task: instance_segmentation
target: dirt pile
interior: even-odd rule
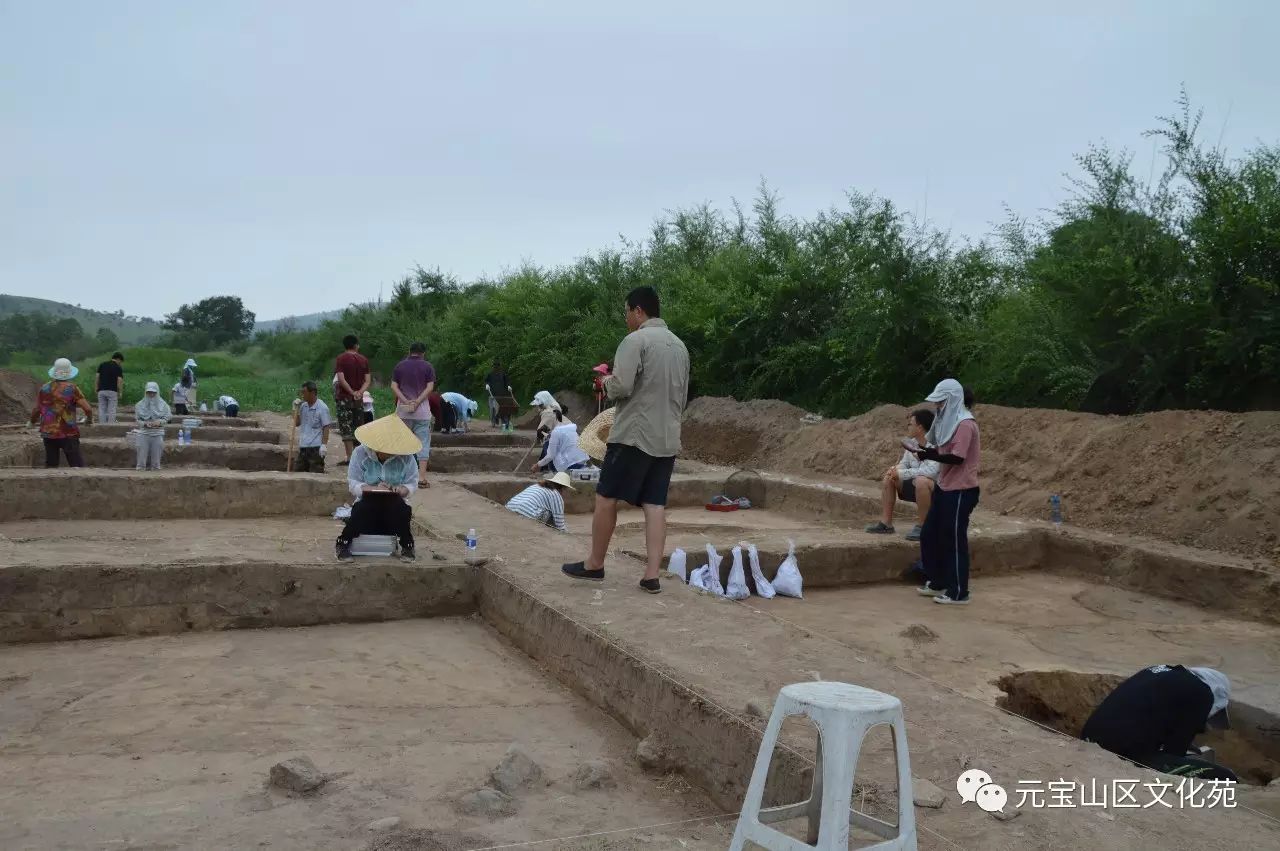
[[[1111,417],[1041,409],[1019,409],[979,404],[975,412],[982,431],[982,508],[1027,517],[1047,520],[1050,494],[1062,494],[1066,521],[1088,527],[1141,534],[1179,543],[1275,559],[1280,558],[1280,537],[1265,507],[1280,498],[1280,412],[1247,413],[1168,411],[1129,417]],[[853,419],[812,421],[803,410],[775,400],[740,402],[726,398],[699,398],[687,408],[683,428],[685,456],[706,462],[840,478],[876,480],[900,457],[907,408],[886,404]]]
[[[27,373],[13,370],[0,370],[0,424],[7,424],[23,422],[27,420],[36,401],[36,396],[41,385],[34,377]]]

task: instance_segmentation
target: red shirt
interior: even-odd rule
[[[434,390],[428,395],[427,400],[431,413],[433,419],[437,424],[441,422],[442,410],[442,397],[440,393]]]
[[[39,392],[36,413],[38,417],[41,436],[46,439],[60,439],[80,436],[77,420],[78,405],[85,398],[78,386],[70,381],[62,381],[54,380],[42,386]]]
[[[940,489],[947,491],[955,491],[978,487],[978,475],[980,464],[980,435],[978,425],[974,419],[960,421],[950,441],[938,448],[939,455],[953,454],[963,458],[964,462],[958,465],[942,464],[938,482]]]
[[[362,399],[360,395],[365,379],[369,373],[369,367],[367,358],[357,352],[347,351],[337,357],[335,363],[335,372],[341,373],[354,393],[346,393],[339,383],[335,392],[335,399],[341,400]]]

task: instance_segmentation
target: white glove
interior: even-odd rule
[[[327,454],[327,447],[322,444],[319,448],[319,457],[324,458]]]

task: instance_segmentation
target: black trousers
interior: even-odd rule
[[[366,494],[353,505],[351,514],[337,540],[339,544],[349,544],[354,538],[363,534],[396,535],[402,548],[415,545],[411,529],[412,508],[405,500],[394,494]]]
[[[58,468],[60,463],[60,452],[65,455],[69,467],[78,468],[85,467],[80,445],[80,437],[68,437],[57,439],[43,438],[45,453],[45,468]]]
[[[971,514],[979,501],[979,488],[951,491],[936,488],[921,534],[921,555],[924,569],[930,586],[935,589],[945,590],[952,599],[960,600],[968,597],[970,560],[967,533]]]

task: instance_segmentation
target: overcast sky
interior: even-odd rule
[[[1036,3],[672,2],[239,2],[116,2],[0,0],[0,291],[156,316],[208,295],[237,294],[263,319],[327,309],[374,297],[416,263],[470,279],[529,261],[558,265],[627,237],[641,239],[664,209],[750,198],[762,176],[782,195],[784,212],[803,217],[841,202],[847,189],[878,193],[919,214],[958,235],[981,237],[1004,207],[1032,215],[1062,199],[1072,155],[1101,140],[1132,148],[1142,169],[1151,161],[1151,143],[1139,134],[1172,108],[1182,82],[1206,113],[1204,136],[1238,152],[1260,140],[1280,141],[1280,66],[1274,57],[1280,2],[1074,2],[1062,13],[1035,11]]]

